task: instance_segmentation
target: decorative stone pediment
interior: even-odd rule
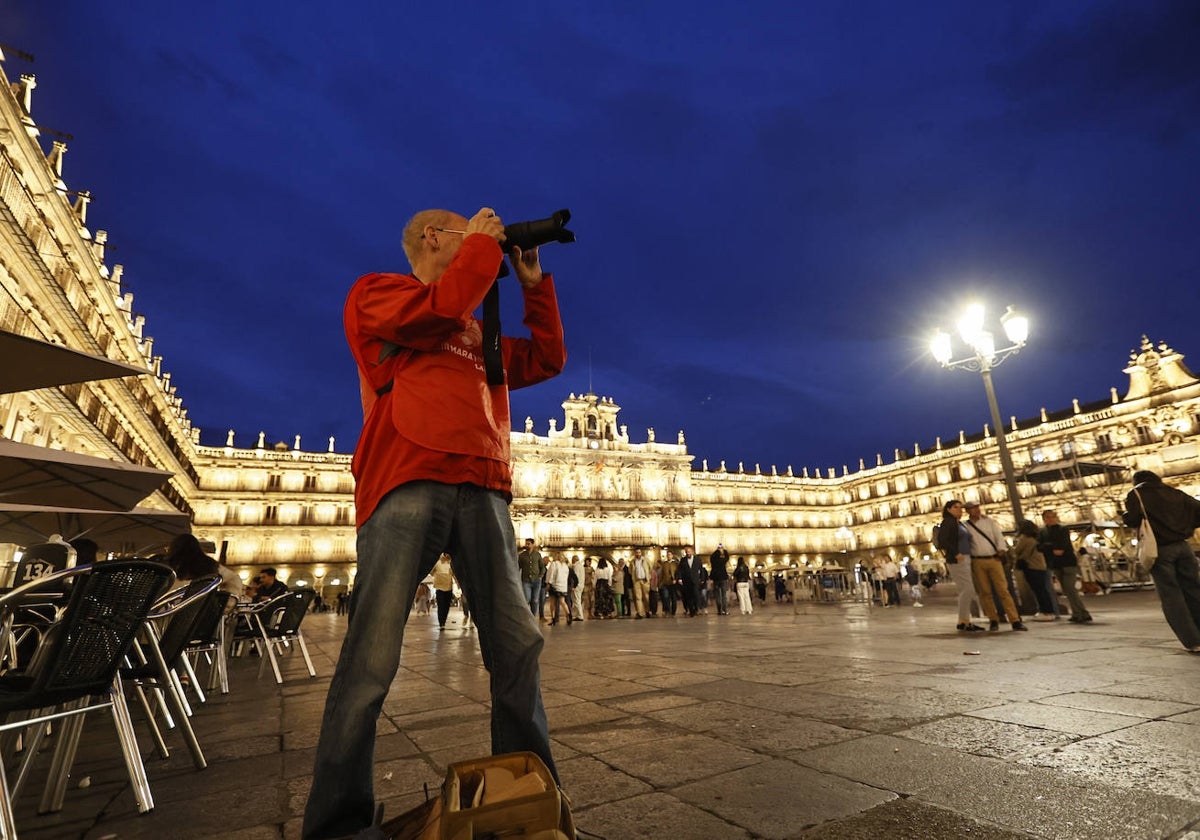
[[[1130,376],[1130,387],[1124,398],[1126,402],[1153,396],[1184,387],[1200,383],[1196,376],[1183,364],[1183,356],[1161,341],[1156,347],[1143,335],[1140,350],[1131,351],[1129,366],[1123,371]]]

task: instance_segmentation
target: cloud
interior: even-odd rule
[[[1200,4],[1187,0],[1159,0],[1155,2],[1093,4],[1079,20],[1037,33],[1022,54],[992,63],[987,76],[1008,101],[1016,116],[1025,127],[1047,130],[1078,129],[1080,122],[1113,126],[1116,112],[1139,112],[1153,123],[1136,127],[1138,132],[1157,131],[1164,142],[1176,142],[1186,128],[1169,114],[1177,108],[1187,108],[1194,114],[1200,100]]]

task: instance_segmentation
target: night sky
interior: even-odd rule
[[[542,264],[557,277],[570,356],[563,376],[512,396],[515,427],[531,414],[541,435],[570,391],[613,396],[636,443],[651,425],[662,442],[684,429],[696,463],[836,468],[978,430],[990,419],[979,375],[939,369],[926,348],[933,327],[951,327],[968,297],[987,302],[994,318],[1012,303],[1032,317],[1030,345],[995,371],[1002,414],[1024,418],[1125,391],[1127,356],[1146,332],[1199,362],[1200,2],[615,2],[560,3],[62,2],[0,0],[0,41],[35,55],[32,65],[9,54],[5,74],[36,73],[33,116],[40,124],[74,135],[63,168],[69,189],[93,191],[88,226],[109,231],[111,253],[205,443],[222,444],[230,427],[243,447],[302,437],[302,449],[351,451],[362,421],[355,372],[341,332],[342,300],[356,277],[371,270],[407,271],[398,234],[412,212],[436,205],[469,214],[486,204],[511,223],[570,207],[579,243],[543,247]],[[519,289],[504,285],[506,332],[520,331]]]

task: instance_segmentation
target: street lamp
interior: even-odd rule
[[[985,328],[985,311],[982,304],[974,303],[967,306],[957,324],[959,336],[974,354],[961,359],[953,360],[952,336],[948,333],[938,329],[930,343],[930,350],[936,361],[946,368],[961,368],[979,372],[983,379],[1000,454],[1002,468],[1016,527],[1024,519],[1016,485],[1015,474],[995,393],[991,369],[1018,352],[1026,344],[1029,330],[1028,318],[1016,312],[1013,306],[1009,306],[999,320],[1010,346],[996,348],[994,334]]]

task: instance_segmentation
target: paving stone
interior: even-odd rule
[[[822,773],[786,760],[772,760],[723,774],[681,787],[671,792],[678,798],[704,808],[726,820],[747,829],[756,837],[773,838],[791,837],[807,827],[862,811],[894,798],[895,794]]]
[[[1034,835],[1015,832],[980,822],[969,817],[911,799],[895,799],[847,818],[825,823],[803,834],[804,840],[927,840],[1030,840]]]
[[[573,811],[603,803],[620,801],[640,794],[653,792],[652,786],[589,756],[582,756],[574,759],[556,761],[560,776],[571,802]]]
[[[426,752],[476,742],[481,735],[490,733],[490,725],[488,719],[474,719],[452,725],[411,730],[407,733],[419,749]]]
[[[984,776],[993,765],[989,760],[944,747],[928,745],[888,735],[870,735],[863,738],[845,741],[800,753],[792,757],[796,762],[861,783],[905,795],[911,795],[927,786],[929,778],[933,773],[961,777],[973,775]]]
[[[1139,720],[1130,716],[1051,706],[1038,703],[1012,703],[1007,705],[974,710],[970,712],[971,716],[1051,729],[1056,731],[1085,736],[1095,735],[1135,725]]]
[[[762,761],[764,757],[749,750],[730,746],[718,740],[697,735],[681,735],[624,745],[595,754],[600,760],[648,782],[659,790]]]
[[[695,698],[662,691],[653,691],[637,695],[607,700],[604,705],[630,713],[642,713],[670,708],[694,705],[698,702]]]
[[[894,734],[927,744],[946,747],[962,752],[997,758],[1011,758],[1073,743],[1081,736],[999,721],[963,716],[955,716],[919,725]]]
[[[1108,784],[1082,784],[1076,779],[1056,771],[1032,768],[1026,773],[1021,765],[998,761],[990,774],[972,779],[970,785],[959,779],[935,776],[931,784],[919,794],[919,798],[1010,828],[1064,840],[1125,840],[1168,836],[1186,826],[1195,819],[1195,803],[1172,797],[1143,792],[1133,797],[1127,789]]]
[[[1083,692],[1076,692],[1069,694],[1043,698],[1039,702],[1046,705],[1052,705],[1092,711],[1108,712],[1146,719],[1167,717],[1198,709],[1196,703],[1173,702],[1141,698],[1133,698],[1103,693]]]
[[[111,835],[122,839],[159,838],[169,837],[179,839],[222,837],[228,832],[252,828],[257,825],[281,822],[285,817],[284,793],[275,776],[269,782],[243,786],[200,794],[193,790],[193,797],[164,802],[156,798],[155,809],[147,814],[138,814],[134,808],[119,813],[102,825],[89,830],[83,837],[94,838]]]
[[[605,838],[670,838],[674,840],[748,840],[752,836],[741,828],[728,823],[702,809],[686,804],[671,796],[661,793],[652,793],[573,812],[577,828]]]
[[[1200,769],[1193,755],[1185,756],[1145,743],[1130,743],[1108,735],[1098,737],[1050,751],[1018,758],[1021,763],[1061,771],[1082,782],[1092,782],[1137,791],[1139,795],[1145,791],[1200,802]]]
[[[1172,722],[1192,724],[1200,724],[1200,711],[1195,711],[1178,715],[1171,718]]]
[[[575,727],[587,724],[593,724],[620,719],[625,716],[622,712],[607,705],[588,701],[566,706],[558,707],[553,710],[547,710],[547,716],[552,730]]]
[[[652,742],[666,736],[679,734],[677,730],[654,721],[642,718],[629,718],[596,724],[567,728],[559,727],[554,730],[554,738],[584,753],[596,754],[631,744]]]

